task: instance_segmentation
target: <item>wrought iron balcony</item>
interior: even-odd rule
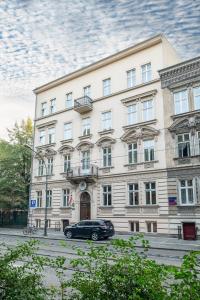
[[[81,113],[85,113],[92,110],[92,99],[90,97],[86,96],[79,98],[75,100],[74,101],[74,110],[80,113],[81,115]]]
[[[78,183],[83,180],[89,183],[90,182],[95,182],[98,177],[98,167],[94,165],[90,165],[87,167],[79,166],[72,168],[71,169],[67,171],[67,176],[66,176],[69,181],[73,183]]]

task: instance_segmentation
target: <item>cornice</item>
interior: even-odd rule
[[[170,67],[164,69],[159,71],[160,76],[161,80],[161,87],[164,88],[171,88],[182,83],[186,84],[191,83],[191,82],[200,80],[200,57],[197,57],[192,59]]]
[[[102,59],[98,61],[80,69],[66,75],[48,83],[41,86],[33,90],[35,94],[38,94],[51,88],[56,87],[56,86],[71,80],[84,75],[92,71],[96,70],[114,62],[138,52],[145,49],[155,45],[161,43],[164,37],[164,36],[160,34],[153,37],[121,51],[110,56]]]
[[[55,125],[57,122],[57,120],[51,120],[53,121],[49,121],[41,124],[36,125],[36,128],[40,129],[41,128],[48,127],[52,125]]]
[[[142,93],[126,98],[121,100],[122,103],[126,105],[127,103],[138,100],[145,98],[146,98],[153,96],[154,97],[157,92],[157,89],[155,89]]]

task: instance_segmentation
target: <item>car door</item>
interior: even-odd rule
[[[73,233],[74,237],[82,237],[84,233],[84,223],[86,222],[82,221],[76,224],[76,228],[74,230],[74,235]]]

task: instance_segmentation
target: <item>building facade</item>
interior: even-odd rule
[[[200,57],[192,59],[164,69],[159,71],[163,90],[165,116],[164,120],[166,149],[166,159],[168,183],[168,191],[169,204],[169,230],[171,234],[176,234],[178,226],[182,232],[182,235],[191,239],[197,233],[199,236],[198,227],[200,230]]]
[[[127,231],[163,234],[177,235],[178,227],[185,218],[185,205],[182,212],[182,205],[178,206],[177,185],[179,181],[178,175],[183,173],[183,165],[173,157],[175,124],[180,118],[172,113],[174,102],[172,95],[171,86],[164,84],[168,79],[165,74],[173,71],[174,65],[181,66],[179,56],[163,35],[159,35],[134,46],[40,87],[35,89],[36,101],[34,144],[35,154],[33,160],[32,185],[31,198],[37,200],[37,208],[31,209],[30,214],[32,219],[38,227],[44,227],[45,196],[45,169],[48,173],[47,210],[48,227],[53,228],[59,223],[63,228],[68,222],[73,223],[82,219],[105,218],[113,221],[116,231]],[[187,198],[190,193],[190,178],[186,177],[187,191]],[[175,94],[177,104],[184,96]],[[187,134],[182,136],[183,142],[187,144]],[[192,216],[197,212],[199,208],[195,205]],[[182,146],[182,152],[188,151]]]

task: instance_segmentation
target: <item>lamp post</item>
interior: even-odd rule
[[[44,236],[47,236],[47,201],[48,197],[47,199],[48,183],[48,171],[47,166],[45,162],[44,158],[28,145],[25,145],[25,147],[29,148],[32,152],[36,154],[42,161],[42,162],[45,167],[45,196],[46,194],[45,201],[45,206],[44,223]]]

